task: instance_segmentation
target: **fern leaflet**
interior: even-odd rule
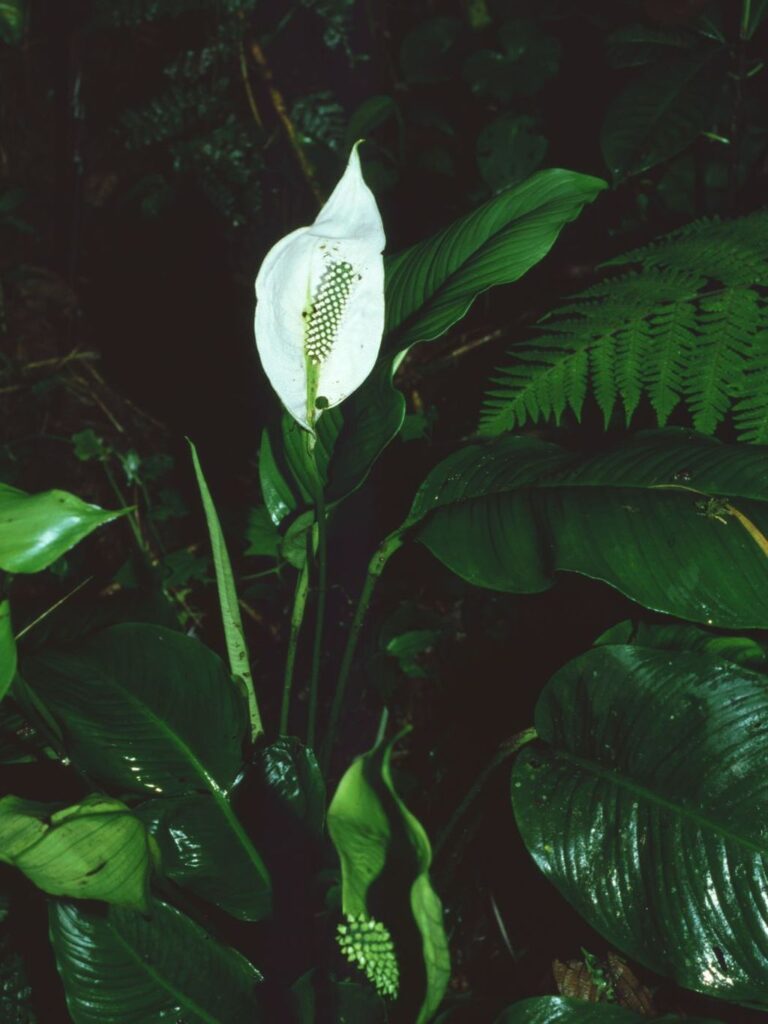
[[[479,429],[482,434],[497,434],[530,422],[559,421],[568,408],[580,420],[586,395],[592,393],[608,425],[620,401],[628,425],[644,396],[648,399],[662,427],[682,401],[697,430],[712,434],[730,412],[742,440],[757,443],[768,442],[768,316],[763,288],[768,287],[768,213],[762,211],[734,221],[706,220],[694,223],[643,248],[633,250],[603,265],[608,268],[636,266],[632,273],[611,274],[554,310],[540,325],[547,331],[510,349],[510,363],[499,369],[485,398]]]

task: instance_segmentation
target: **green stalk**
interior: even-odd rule
[[[129,505],[126,500],[119,485],[106,460],[101,463],[108,481],[122,509],[126,511],[126,516],[138,547],[142,553],[146,553],[147,548],[137,522],[134,511],[135,506]]]
[[[321,760],[323,772],[327,775],[349,678],[359,637],[370,603],[373,591],[389,559],[403,545],[403,529],[401,527],[384,539],[370,561],[343,655],[331,709]]]
[[[749,27],[751,16],[751,0],[743,0],[740,30],[740,39],[745,41],[748,37]]]
[[[323,483],[318,467],[314,435],[308,435],[308,450],[314,465],[313,483],[317,532],[316,564],[317,568],[317,596],[315,614],[315,625],[310,680],[307,734],[307,745],[314,750],[316,733],[318,701],[327,587],[327,534],[326,511]]]
[[[309,566],[308,558],[299,572],[297,579],[291,618],[289,638],[284,677],[279,731],[282,736],[287,734],[289,718],[291,694],[299,635],[305,611],[308,592]]]
[[[437,859],[460,821],[474,801],[479,795],[490,777],[504,761],[518,752],[524,746],[538,737],[535,728],[529,728],[515,735],[501,745],[491,761],[479,775],[439,835],[434,845],[434,858]]]

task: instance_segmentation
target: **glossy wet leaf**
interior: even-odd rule
[[[596,648],[566,665],[547,684],[536,707],[535,725],[541,740],[522,750],[512,774],[512,802],[523,839],[539,867],[586,920],[616,948],[680,985],[735,1002],[768,1008],[768,892],[764,883],[768,857],[768,695],[764,676],[705,654],[676,653],[629,646]]]
[[[73,903],[54,902],[50,911],[50,933],[73,1024],[155,1024],[159,1021],[183,1021],[188,1024],[260,1024],[263,1020],[254,996],[261,978],[257,969],[232,948],[223,945],[178,910],[157,900],[153,902],[150,915],[115,909],[100,914]]]
[[[241,920],[252,921],[262,919],[269,904],[266,870],[251,843],[223,819],[221,806],[209,795],[189,793],[189,795],[148,801],[138,807],[136,812],[156,840],[160,859],[159,870],[164,877]]]
[[[417,494],[412,511],[413,522],[423,521],[416,535],[447,566],[471,583],[499,590],[529,594],[550,588],[558,571],[572,571],[607,582],[642,606],[694,621],[730,628],[768,627],[768,449],[759,446],[727,445],[687,430],[649,431],[606,453],[583,457],[537,439],[506,436],[488,444],[469,444],[436,466]]]
[[[641,173],[682,151],[709,125],[715,100],[722,87],[723,70],[718,63],[719,48],[709,47],[693,54],[682,56],[649,66],[624,90],[614,98],[607,112],[601,134],[601,145],[605,161],[614,177]]]
[[[0,799],[0,860],[20,870],[38,887],[49,894],[103,901],[140,910],[146,907],[148,893],[149,859],[147,840],[143,825],[124,803],[109,797],[93,795],[72,806],[57,810],[54,806],[9,796]]]
[[[658,649],[680,651],[699,651],[737,664],[756,671],[768,672],[768,648],[755,637],[730,634],[703,628],[687,623],[651,623],[640,621],[625,620],[608,629],[594,641],[595,646],[614,644],[631,644]]]
[[[386,927],[394,941],[400,976],[399,1004],[416,1024],[423,1024],[431,1018],[443,997],[450,974],[449,950],[442,920],[442,905],[429,880],[431,847],[424,829],[399,798],[393,784],[390,765],[393,742],[379,745],[354,761],[341,780],[328,810],[328,829],[340,859],[342,872],[342,908],[345,914],[375,919]]]
[[[267,814],[289,815],[307,833],[319,839],[323,832],[326,807],[326,787],[314,752],[293,737],[282,737],[260,750],[256,764],[264,794]]]
[[[122,515],[122,511],[107,511],[64,491],[54,490],[32,495],[0,482],[0,570],[12,573],[34,573],[46,568],[96,529]]]
[[[551,996],[545,996],[526,999],[516,1003],[503,1012],[496,1020],[494,1024],[640,1024],[648,1018],[620,1006],[603,1003],[589,1003],[574,999]],[[703,1018],[693,1017],[682,1018],[670,1013],[652,1018],[659,1024],[675,1024],[684,1020],[689,1024],[715,1024]]]
[[[7,599],[0,603],[0,701],[6,695],[14,677],[17,663],[17,651],[11,622],[10,603]]]
[[[238,846],[237,869],[248,874],[231,879],[233,886],[250,887],[250,897],[238,916],[261,917],[270,911],[270,888],[267,870],[232,808],[227,795],[242,768],[242,750],[247,734],[247,706],[219,658],[196,640],[158,626],[125,624],[107,628],[79,645],[47,650],[24,659],[22,675],[61,729],[65,750],[75,765],[91,779],[115,790],[145,796],[184,796],[191,792],[209,795],[217,825],[207,823],[204,831],[217,828],[229,834],[210,854],[211,858],[231,843]],[[226,872],[229,864],[216,862],[217,871]]]

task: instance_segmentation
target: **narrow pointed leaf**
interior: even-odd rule
[[[187,1024],[258,1024],[268,1019],[259,1012],[255,993],[261,977],[258,971],[236,951],[217,942],[211,935],[171,906],[155,900],[149,915],[113,909],[102,915],[72,903],[55,902],[50,910],[50,933],[73,1024],[155,1024],[159,1021],[183,1021]]]
[[[566,665],[549,681],[538,702],[534,723],[541,740],[523,749],[512,775],[512,800],[520,833],[539,867],[595,929],[621,951],[683,986],[734,1002],[768,1008],[768,891],[764,883],[768,864],[768,696],[763,675],[705,654],[679,653],[613,645],[593,650]]]
[[[256,698],[243,626],[232,569],[218,515],[205,479],[195,446],[189,441],[194,468],[204,510],[213,554],[219,600],[230,667],[232,674],[243,681],[246,690],[251,724],[251,737],[253,741],[264,731]]]
[[[17,660],[16,645],[11,623],[10,603],[7,599],[0,603],[0,701],[6,695],[16,672]]]
[[[67,492],[55,490],[31,495],[0,482],[0,570],[12,573],[33,573],[43,570],[96,529],[122,515],[123,511],[106,511],[95,505],[89,504]]]

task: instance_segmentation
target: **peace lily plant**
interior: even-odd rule
[[[266,255],[256,278],[255,336],[258,349],[266,375],[288,412],[311,433],[322,410],[338,405],[362,384],[376,363],[384,327],[384,229],[375,198],[363,179],[357,144],[352,149],[345,172],[312,225],[296,229],[278,242]]]

